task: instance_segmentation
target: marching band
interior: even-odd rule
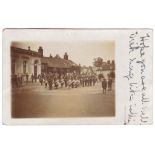
[[[39,81],[41,84],[42,85],[44,83],[46,89],[48,87],[50,90],[54,88],[56,88],[56,89],[65,87],[68,88],[76,88],[82,86],[82,87],[89,86],[95,86],[96,81],[97,83],[97,78],[95,74],[92,75],[82,74],[81,75],[74,73],[61,74],[55,73],[49,73],[45,74],[42,74],[38,76]]]
[[[67,88],[69,89],[72,88],[84,87],[95,86],[96,82],[99,81],[100,81],[102,85],[103,93],[104,95],[106,92],[106,90],[111,91],[112,89],[113,78],[109,73],[107,79],[106,79],[103,74],[101,79],[95,74],[88,74],[84,73],[80,74],[74,73],[68,73],[64,74],[58,73],[53,73],[49,72],[51,73],[43,73],[39,75],[36,77],[32,74],[30,78],[32,83],[36,82],[35,83],[39,80],[41,86],[44,85],[44,87],[49,89],[50,90],[54,89]],[[13,79],[12,80],[13,87],[17,87],[18,88],[22,86],[23,86],[24,82],[27,85],[29,81],[28,78],[29,80],[28,74],[19,76],[17,76]]]

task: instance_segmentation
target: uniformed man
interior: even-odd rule
[[[107,93],[106,92],[107,85],[107,81],[104,77],[102,81],[103,94]]]
[[[34,77],[33,73],[31,76],[32,83],[33,83]]]
[[[111,91],[112,89],[112,78],[109,78],[108,83],[108,90]]]
[[[28,84],[28,80],[29,76],[27,72],[26,74],[26,84]]]
[[[41,76],[39,76],[39,81],[42,86],[43,83],[43,77]]]
[[[46,88],[48,83],[46,75],[44,78],[45,88]]]
[[[95,75],[92,79],[93,82],[93,86],[95,86],[96,80]]]
[[[64,77],[65,87],[67,87],[68,76],[66,74]]]
[[[83,88],[84,86],[84,81],[82,75],[80,78],[80,84]]]
[[[59,85],[59,79],[57,77],[55,80],[55,88],[58,89]]]
[[[61,88],[63,88],[64,83],[65,85],[64,78],[62,76],[60,80]]]
[[[52,88],[53,80],[51,76],[49,76],[48,79],[49,90],[53,89]]]
[[[90,76],[89,83],[90,81],[90,86],[92,86],[92,76]]]

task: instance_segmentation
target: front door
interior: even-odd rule
[[[37,78],[37,65],[34,65],[34,77]]]

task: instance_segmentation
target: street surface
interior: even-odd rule
[[[26,118],[57,117],[92,117],[107,116],[111,117],[115,115],[115,99],[114,82],[113,85],[113,90],[111,91],[107,91],[107,93],[103,95],[102,90],[101,83],[98,83],[94,86],[80,87],[67,89],[69,88],[62,88],[50,90],[48,88],[44,88],[44,86],[41,86],[40,83],[34,83],[32,84],[30,83],[26,86],[21,88],[17,88],[12,90],[12,117],[17,118]]]

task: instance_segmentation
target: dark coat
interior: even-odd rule
[[[107,88],[107,82],[108,81],[104,80],[102,82],[102,88],[105,89]]]

